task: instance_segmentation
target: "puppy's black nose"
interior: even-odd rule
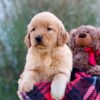
[[[38,44],[42,42],[42,40],[43,36],[39,35],[35,37],[35,39]]]
[[[86,36],[86,34],[85,33],[81,33],[80,35],[79,33],[79,38],[85,38]]]

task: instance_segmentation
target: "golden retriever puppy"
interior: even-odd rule
[[[25,38],[25,44],[27,45],[28,49],[27,55],[26,58],[26,62],[24,70],[20,77],[19,82],[18,94],[20,98],[20,93],[24,92],[28,92],[33,89],[34,85],[36,82],[45,81],[50,81],[52,82],[51,87],[51,94],[54,99],[58,100],[62,98],[64,96],[66,85],[69,82],[72,69],[72,54],[69,48],[66,44],[68,40],[68,34],[65,29],[64,26],[60,20],[53,14],[49,12],[42,12],[33,17],[31,21],[28,26],[28,30],[26,35]]]

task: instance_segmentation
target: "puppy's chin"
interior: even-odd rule
[[[35,44],[34,47],[38,50],[42,52],[42,51],[45,52],[46,51],[47,52],[51,51],[58,46],[56,45],[58,44],[52,45],[50,43],[48,44],[40,43],[42,44]]]
[[[85,39],[79,39],[75,41],[76,45],[79,46],[88,46],[92,43],[90,41],[86,41]]]
[[[40,44],[36,44],[35,47],[36,48],[40,50],[44,50],[50,48],[46,45]]]
[[[35,46],[36,48],[41,50],[47,48],[41,45],[37,45]]]

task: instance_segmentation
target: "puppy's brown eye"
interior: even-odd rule
[[[35,31],[36,28],[35,27],[31,30],[34,31]]]
[[[47,27],[47,30],[50,31],[53,29],[51,27]]]

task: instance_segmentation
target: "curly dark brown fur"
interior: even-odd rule
[[[98,28],[97,31],[98,31],[97,35],[98,39],[97,48],[96,46],[97,51],[99,51],[100,53],[100,28]],[[99,66],[100,64],[100,54],[96,53],[96,60],[98,64]]]
[[[97,38],[97,29],[94,27],[89,25],[83,25],[75,29],[72,29],[70,33],[70,39],[69,39],[69,43],[68,44],[69,44],[69,46],[71,49],[73,53],[73,66],[81,70],[85,71],[85,72],[89,72],[91,70],[91,72],[90,72],[91,74],[95,74],[95,72],[92,71],[92,68],[94,68],[93,65],[90,64],[88,60],[89,60],[89,56],[88,53],[83,50],[87,47],[93,48],[94,52],[96,52],[97,43],[98,43],[98,38]],[[91,41],[92,42],[85,46],[85,45],[84,46],[83,45],[82,46],[81,45],[77,45],[77,43],[75,42],[77,38],[76,37],[82,33],[88,34],[90,37],[92,41]],[[93,72],[93,73],[91,73],[91,72]],[[96,58],[99,59],[99,58]],[[100,72],[99,75],[100,75]],[[100,56],[99,57],[100,57]]]

